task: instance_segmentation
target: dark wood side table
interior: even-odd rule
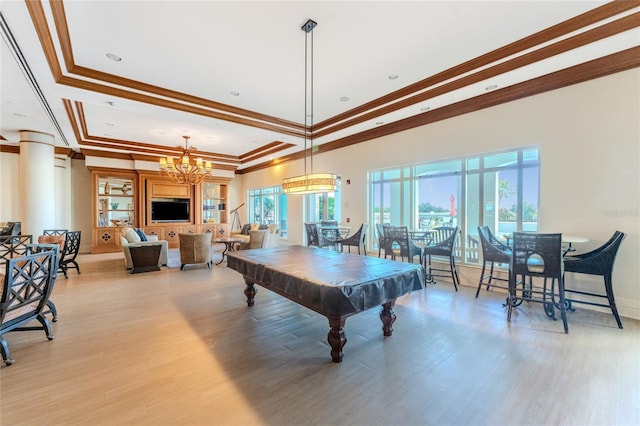
[[[158,265],[162,245],[156,244],[152,245],[129,246],[132,264],[131,274],[154,271],[158,271],[161,269]]]

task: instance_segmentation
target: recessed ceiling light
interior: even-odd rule
[[[230,94],[234,96],[239,96],[240,94],[239,92],[235,91],[231,91]]]
[[[107,122],[106,121],[105,125],[113,127],[115,125],[113,123]]]
[[[345,96],[341,97],[338,99],[342,102],[346,102],[350,100],[350,98]]]
[[[107,101],[106,103],[110,106],[115,107],[116,105],[117,104],[113,101]]]
[[[112,135],[107,133],[104,133],[104,136],[107,137],[112,137]]]
[[[383,121],[379,121],[374,124],[379,125],[381,125],[385,123]]]
[[[19,113],[14,113],[13,115],[18,117],[25,118],[27,117],[27,115]]]
[[[388,77],[388,79],[393,80],[397,79],[398,77],[398,75],[396,74],[390,74]]]
[[[427,107],[423,107],[419,110],[423,111],[427,111],[430,110],[430,107],[426,106]]]
[[[107,58],[108,58],[114,61],[118,62],[122,60],[122,58],[117,55],[113,53],[108,53],[106,54]]]
[[[490,91],[496,89],[498,86],[494,84],[490,85],[485,88],[486,91]]]

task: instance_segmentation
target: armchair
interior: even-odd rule
[[[190,264],[195,264],[206,263],[207,267],[211,270],[212,258],[212,246],[210,233],[190,234],[183,234],[178,234],[180,245],[180,261],[181,265],[180,270],[184,269],[185,265]]]
[[[249,230],[249,241],[244,242],[244,241],[239,244],[239,249],[242,250],[261,248],[267,247],[269,238],[269,230]]]
[[[133,228],[128,228],[121,233],[121,245],[122,245],[125,262],[125,266],[127,270],[131,270],[134,266],[131,258],[130,247],[135,246],[155,245],[160,244],[161,246],[160,255],[158,261],[158,266],[166,266],[168,261],[168,242],[164,240],[159,240],[156,235],[145,235],[147,241],[142,241]],[[136,233],[136,236],[132,235]]]
[[[45,251],[43,252],[7,259],[0,297],[0,351],[6,366],[11,365],[14,361],[10,356],[9,348],[4,336],[7,332],[33,330],[43,330],[48,340],[54,339],[49,321],[44,315],[44,311],[55,281],[56,265],[56,251]],[[30,321],[36,320],[41,324],[38,326],[26,326]]]

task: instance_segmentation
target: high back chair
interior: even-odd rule
[[[43,231],[43,235],[48,236],[52,236],[67,235],[65,234],[69,231],[66,229],[46,229],[44,230]]]
[[[341,241],[342,248],[347,247],[350,254],[350,247],[357,247],[358,251],[358,254],[361,254],[360,247],[366,255],[365,239],[368,228],[368,223],[363,223],[359,229],[353,234],[347,238]]]
[[[32,235],[21,235],[17,236],[10,236],[0,240],[0,265],[4,264],[8,259],[26,254],[28,244],[32,244]]]
[[[34,330],[43,330],[50,341],[54,338],[49,321],[44,315],[44,310],[52,290],[56,266],[55,251],[47,251],[11,258],[7,260],[4,270],[4,276],[0,298],[0,350],[3,360],[7,366],[14,362],[10,355],[8,344],[4,337],[7,332]],[[26,326],[32,320],[36,320],[41,324],[38,326]]]
[[[59,269],[59,264],[61,248],[59,243],[40,243],[36,244],[26,244],[26,255],[50,251],[55,252],[55,259],[53,277],[52,276],[53,282],[51,286],[53,291],[55,281],[56,281]],[[52,314],[52,322],[57,322],[58,312],[57,314],[57,309],[53,301],[49,298],[46,303],[48,310],[43,312],[43,315],[50,313]],[[59,237],[62,235],[54,235]]]
[[[521,301],[535,302],[543,305],[545,313],[555,320],[555,309],[560,311],[565,333],[569,333],[566,314],[562,244],[562,234],[558,233],[549,234],[514,232],[509,277],[509,293],[507,302],[508,308],[507,320],[510,321],[512,312]]]
[[[382,250],[385,250],[386,243],[385,238],[385,234],[384,230],[385,226],[381,223],[377,223],[375,224],[378,241],[378,257],[381,257],[381,254]],[[385,259],[386,257],[386,251],[385,253]]]
[[[460,232],[460,227],[441,227],[433,228],[433,242],[424,247],[423,252],[423,257],[428,283],[435,283],[435,277],[451,277],[454,285],[454,289],[458,291],[459,280],[455,260],[455,253],[456,241]],[[448,269],[439,268],[435,268],[432,263],[432,256],[446,257],[450,265]]]
[[[334,229],[330,230],[326,230],[319,233],[322,234],[328,239],[330,239],[336,241],[340,238],[340,234],[338,229]],[[321,220],[320,225],[321,228],[326,227],[333,227],[337,228],[338,226],[338,222],[336,221],[322,221]]]
[[[79,251],[81,238],[81,231],[66,231],[64,248],[60,255],[59,268],[63,273],[66,279],[68,279],[67,270],[70,269],[76,269],[78,274],[80,274],[79,266],[76,260]]]
[[[333,246],[333,243],[329,241],[318,231],[318,227],[316,223],[304,223],[307,237],[307,246],[317,247],[321,248]]]
[[[501,278],[494,275],[494,267],[496,263],[508,265],[510,261],[511,253],[507,246],[498,240],[491,231],[488,226],[479,226],[478,232],[482,250],[482,269],[475,297],[478,297],[482,285],[486,285],[487,292],[491,286],[502,289],[508,290],[508,278]],[[491,265],[487,274],[486,272],[487,264]],[[500,281],[501,283],[495,284],[494,280]]]
[[[421,264],[422,258],[422,249],[414,244],[409,238],[408,234],[408,230],[406,226],[397,227],[393,226],[385,227],[385,238],[387,246],[391,249],[390,254],[395,261],[398,256],[404,261],[405,257],[409,263],[413,263],[414,258],[418,255],[418,260]],[[385,250],[385,258],[387,255],[387,250]]]
[[[0,237],[17,236],[21,235],[21,222],[7,222],[6,226],[2,229],[0,231]]]
[[[613,267],[618,250],[626,234],[616,230],[613,235],[606,243],[592,251],[586,253],[569,256],[565,256],[564,261],[564,271],[568,272],[593,275],[602,276],[604,281],[604,294],[600,291],[592,291],[572,289],[565,289],[565,293],[576,294],[583,296],[579,299],[571,298],[567,300],[570,310],[573,303],[577,303],[610,308],[620,329],[624,328],[623,327],[616,307],[612,283],[612,275]],[[607,299],[607,304],[594,301],[602,298]]]

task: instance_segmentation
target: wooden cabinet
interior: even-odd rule
[[[227,222],[226,204],[228,179],[220,179],[204,182],[195,186],[174,183],[156,174],[116,169],[97,168],[93,166],[92,171],[92,249],[92,253],[116,252],[121,250],[121,233],[123,228],[128,225],[141,228],[147,235],[157,235],[159,239],[168,241],[169,247],[174,248],[179,246],[178,234],[209,232],[216,236],[217,224]],[[188,203],[189,219],[184,221],[153,221],[151,212],[152,200],[177,200]]]
[[[202,219],[202,223],[225,223],[227,220],[227,189],[226,185],[222,185],[217,183],[207,182],[202,183],[202,204],[201,209]]]

